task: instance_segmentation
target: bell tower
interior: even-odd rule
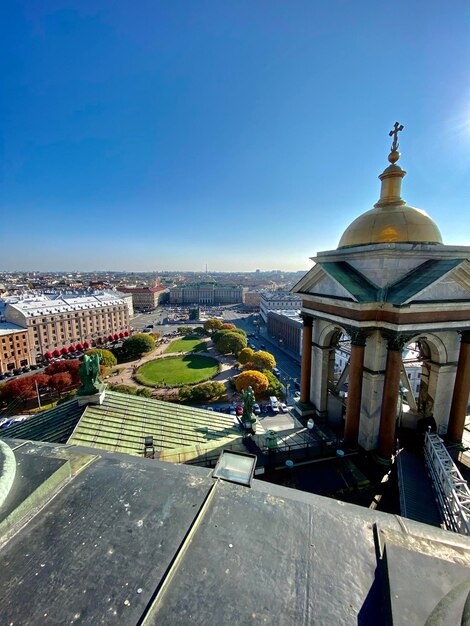
[[[398,134],[404,127],[396,123],[390,134],[393,138],[388,167],[380,174],[381,188],[380,197],[374,207],[354,220],[343,234],[336,250],[320,252],[312,259],[316,264],[292,289],[302,297],[302,314],[304,321],[300,407],[328,421],[333,419],[334,393],[332,355],[340,340],[350,345],[349,363],[339,380],[348,379],[344,431],[345,443],[350,448],[378,449],[380,455],[389,459],[395,448],[398,408],[407,379],[403,361],[403,350],[408,345],[414,345],[422,360],[421,382],[418,400],[411,398],[405,426],[415,427],[421,417],[434,417],[439,432],[454,442],[461,442],[470,390],[470,247],[444,245],[437,224],[423,211],[408,205],[401,195],[401,185],[406,173],[399,165]]]

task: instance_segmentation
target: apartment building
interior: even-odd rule
[[[128,333],[129,323],[129,313],[127,305],[115,292],[100,291],[92,293],[43,294],[26,294],[5,299],[3,314],[5,321],[13,323],[27,330],[30,352],[30,359],[33,364],[46,353],[58,349],[67,348],[78,343],[99,343],[111,336]]]
[[[289,292],[283,291],[278,291],[276,292],[267,292],[262,294],[260,300],[260,315],[266,325],[269,311],[300,310],[302,305],[302,301],[300,297]]]
[[[130,294],[132,297],[132,302],[134,310],[146,311],[155,309],[160,303],[168,299],[169,290],[161,286],[157,286],[153,287],[119,287],[119,292],[126,294]]]
[[[30,365],[30,349],[28,331],[20,326],[9,322],[0,322],[0,374],[19,368]]]

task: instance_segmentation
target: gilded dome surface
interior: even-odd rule
[[[400,157],[396,135],[403,127],[396,123],[395,130],[390,132],[390,136],[395,136],[391,151],[388,157],[390,164],[379,176],[381,183],[381,192],[380,197],[374,208],[361,215],[351,223],[342,236],[337,248],[383,243],[420,243],[443,244],[442,237],[438,227],[427,213],[419,209],[407,205],[405,200],[401,196],[401,185],[406,172],[396,163]]]
[[[432,243],[443,244],[442,237],[437,224],[423,211],[404,204],[399,204],[390,206],[377,206],[356,218],[345,231],[341,238],[338,248],[378,243],[398,242],[417,243]]]

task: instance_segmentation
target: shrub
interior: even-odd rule
[[[91,355],[98,354],[100,357],[100,364],[106,367],[113,367],[117,364],[117,360],[115,355],[111,351],[104,349],[91,349],[84,354]]]
[[[285,394],[284,392],[284,388],[283,384],[279,381],[273,373],[268,370],[262,372],[268,380],[268,387],[266,391],[266,396],[276,396],[279,398],[284,398]]]
[[[187,386],[183,387],[179,390],[179,400],[188,402],[192,401],[197,402],[213,400],[217,399],[225,395],[226,390],[224,384],[216,381],[212,381],[191,387]]]

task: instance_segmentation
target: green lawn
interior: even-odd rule
[[[197,355],[187,355],[178,357],[167,357],[160,359],[150,361],[142,365],[136,372],[136,379],[142,384],[150,386],[163,385],[163,383],[167,386],[180,386],[199,382],[210,379],[217,374],[219,367],[217,360],[207,356]]]
[[[166,353],[183,352],[202,352],[207,350],[206,343],[197,337],[184,337],[171,342],[164,352]]]

